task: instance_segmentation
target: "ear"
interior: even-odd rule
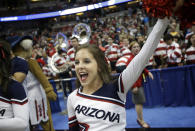
[[[26,50],[30,50],[28,49],[32,48],[33,42],[31,39],[25,39],[20,42],[20,46],[24,48]]]

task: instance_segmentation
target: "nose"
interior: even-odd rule
[[[79,62],[79,63],[75,65],[75,68],[81,69],[85,68],[85,66],[83,62]]]
[[[138,50],[141,48],[138,46],[135,48]]]

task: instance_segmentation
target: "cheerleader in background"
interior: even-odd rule
[[[0,40],[0,130],[3,131],[28,131],[29,129],[29,108],[28,101],[24,88],[21,83],[18,82],[11,77],[11,49],[10,44],[4,41]]]

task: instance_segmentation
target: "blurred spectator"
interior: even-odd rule
[[[167,56],[167,61],[168,67],[172,67],[177,66],[180,64],[181,64],[182,55],[181,50],[179,44],[174,41],[173,42],[173,38],[172,35],[168,34],[166,34],[164,38],[164,40],[168,46],[167,49],[167,53],[166,58]]]
[[[49,57],[51,57],[56,53],[56,49],[54,48],[53,44],[48,44],[46,47],[46,52]]]
[[[186,51],[185,58],[186,64],[195,64],[195,34],[191,35],[191,36],[189,40],[189,49],[188,47]]]
[[[54,59],[54,66],[60,71],[59,74],[59,78],[62,79],[71,78],[72,74],[70,67],[69,69],[69,64],[67,63],[69,63],[66,58],[67,56],[66,52],[64,51],[60,48],[58,48],[57,56]],[[68,88],[70,94],[72,91],[72,86],[71,81],[66,81],[62,80],[62,86],[64,93],[64,94],[67,98],[68,94],[67,90]]]
[[[114,43],[113,44],[113,40],[110,36],[108,39],[108,43],[105,47],[106,51],[105,49],[105,55],[109,60],[111,64],[111,67],[112,71],[115,71],[115,65],[120,55],[119,45]]]
[[[162,68],[166,67],[166,63],[167,49],[167,44],[163,41],[165,40],[161,39],[154,53],[154,57],[156,64],[156,68]]]
[[[126,55],[130,55],[131,53],[131,51],[129,49],[129,44],[130,44],[128,39],[126,38],[124,38],[122,44],[120,46],[120,56],[119,57],[125,56]]]
[[[78,46],[79,46],[79,42],[77,37],[75,36],[73,36],[70,38],[71,42],[71,46],[72,46],[67,52],[67,60],[71,66],[72,68],[71,69],[72,73],[72,77],[76,77],[75,68],[75,62],[74,64],[75,60],[75,52]]]
[[[147,64],[146,65],[146,69],[151,70],[149,69],[154,69],[156,65],[156,63],[154,59],[153,55],[152,55],[149,60]]]
[[[116,65],[116,71],[117,73],[121,73],[127,66],[129,64],[129,60],[131,56],[132,55],[127,55],[120,57],[117,61],[115,67]]]

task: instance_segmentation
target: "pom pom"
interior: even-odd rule
[[[195,1],[193,0],[143,0],[143,9],[144,7],[147,13],[148,14],[153,17],[160,18],[169,17],[173,15],[173,11],[174,13],[174,15],[179,18],[181,26],[181,29],[187,28],[191,27],[194,22],[195,24]]]
[[[143,0],[143,8],[145,8],[146,12],[153,17],[162,18],[166,17],[167,15],[168,17],[172,16],[173,10],[174,6],[175,8],[176,2],[178,0]]]
[[[195,1],[193,0],[184,0],[183,6],[177,11],[176,11],[175,15],[178,17],[180,21],[181,29],[187,28],[191,28],[189,27],[193,26],[191,25],[195,23]]]
[[[25,39],[20,42],[20,46],[21,46],[26,50],[30,50],[28,49],[32,48],[33,42],[31,39]]]

